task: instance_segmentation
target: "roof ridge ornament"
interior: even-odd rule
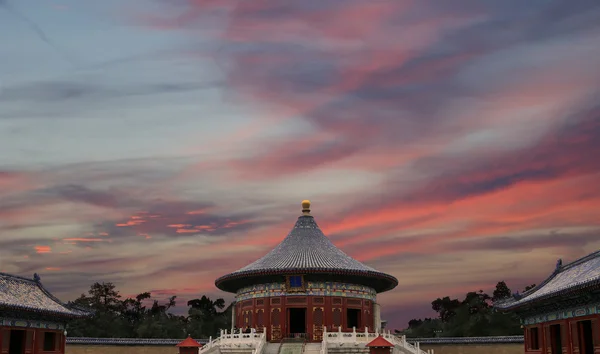
[[[41,281],[41,277],[37,274],[39,273],[34,273],[33,278],[33,279],[36,283],[40,283]]]
[[[558,259],[556,263],[555,273],[556,272],[557,274],[560,270],[562,266],[562,259]]]
[[[302,212],[303,216],[310,216],[310,212],[311,202],[308,200],[303,200],[301,204],[302,206]]]

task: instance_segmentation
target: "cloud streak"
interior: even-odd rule
[[[598,249],[600,154],[600,72],[594,59],[600,56],[600,5],[595,1],[456,1],[451,4],[408,0],[389,2],[340,1],[292,3],[270,0],[249,1],[156,1],[143,8],[127,10],[129,28],[111,28],[111,40],[127,60],[97,60],[117,64],[17,81],[3,87],[0,125],[17,134],[32,136],[37,145],[0,145],[0,257],[2,270],[27,274],[40,271],[49,287],[68,299],[86,290],[90,279],[116,282],[128,294],[154,289],[162,294],[227,296],[213,288],[213,279],[257,259],[280,241],[293,225],[302,199],[312,199],[315,218],[334,243],[356,258],[402,279],[397,290],[381,296],[385,317],[393,328],[402,328],[411,317],[429,316],[428,299],[482,289],[488,291],[503,278],[516,290],[540,281],[552,271],[556,258],[571,260]],[[92,45],[81,43],[82,52],[101,57]],[[187,280],[192,275],[199,285],[191,288]],[[62,143],[48,140],[51,131]]]

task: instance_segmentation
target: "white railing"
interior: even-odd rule
[[[252,353],[253,354],[262,354],[264,347],[266,343],[266,328],[263,328],[263,330],[261,334],[260,332],[260,336],[255,348]]]
[[[206,354],[213,348],[218,347],[220,342],[220,338],[217,338],[213,340],[211,335],[211,337],[209,337],[209,341],[200,348],[199,349],[199,354]]]
[[[424,351],[420,349],[419,343],[411,344],[407,342],[405,336],[399,337],[388,331],[383,331],[382,333],[374,332],[369,332],[367,327],[364,332],[357,332],[354,327],[352,332],[342,332],[341,327],[339,327],[337,332],[327,332],[325,327],[323,333],[323,340],[321,354],[327,354],[327,345],[330,344],[338,346],[356,346],[365,345],[380,336],[381,336],[396,346],[393,354],[398,354],[399,352],[398,348],[402,348],[413,354],[433,354],[433,350]]]
[[[257,333],[255,329],[251,329],[251,333],[230,333],[226,330],[221,330],[219,337],[213,340],[211,336],[208,342],[199,349],[199,354],[208,354],[212,348],[219,347],[232,347],[252,349],[252,354],[261,354],[266,342],[266,329],[263,329],[263,333]]]

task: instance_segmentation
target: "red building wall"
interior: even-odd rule
[[[557,353],[564,354],[586,354],[585,346],[583,339],[583,334],[579,324],[580,322],[590,320],[592,331],[592,349],[588,347],[588,351],[595,354],[600,353],[600,315],[592,315],[547,322],[531,325],[525,327],[525,353],[534,353],[553,354]],[[560,335],[562,347],[559,351],[553,343],[553,338],[558,334],[552,330],[552,326],[560,324]],[[535,331],[537,331],[537,338],[538,346],[535,345]]]
[[[65,350],[65,338],[62,330],[56,330],[40,329],[17,327],[0,327],[0,354],[8,354],[10,346],[11,330],[25,330],[24,345],[24,354],[41,354],[45,353],[64,354]],[[46,332],[54,334],[55,338],[52,350],[44,351],[44,337]]]
[[[281,296],[277,297],[267,297],[244,300],[236,303],[236,327],[241,328],[250,327],[259,329],[265,327],[267,331],[267,340],[276,341],[281,339],[289,333],[289,326],[287,315],[289,308],[306,308],[306,330],[309,340],[319,342],[322,338],[322,327],[326,326],[328,331],[337,331],[340,325],[343,331],[352,331],[352,328],[347,328],[347,309],[357,309],[361,311],[359,322],[359,327],[355,329],[362,332],[367,326],[370,332],[374,330],[373,301],[359,298],[323,296]]]

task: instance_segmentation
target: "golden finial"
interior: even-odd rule
[[[308,200],[303,200],[301,204],[302,204],[302,211],[303,215],[310,215],[310,210],[311,202]]]

